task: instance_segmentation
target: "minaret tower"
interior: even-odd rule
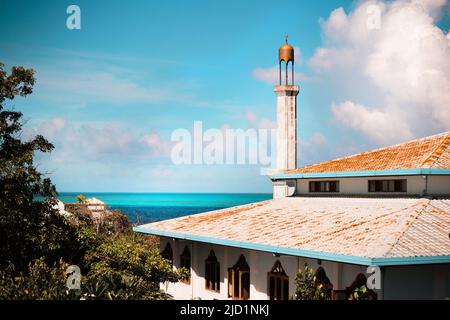
[[[274,90],[277,97],[277,127],[276,150],[276,170],[281,171],[288,170],[296,168],[297,154],[297,96],[299,92],[299,86],[294,85],[294,49],[289,43],[286,35],[286,41],[279,49],[279,84],[275,86]],[[289,64],[291,69],[289,73]]]

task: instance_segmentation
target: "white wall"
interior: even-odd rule
[[[321,194],[333,195],[344,194],[379,195],[383,193],[377,192],[368,192],[368,180],[402,179],[407,179],[407,192],[402,192],[396,193],[392,192],[384,193],[388,195],[421,195],[425,187],[425,179],[420,176],[397,176],[393,177],[366,177],[326,179],[297,179],[297,194],[310,194],[319,195],[322,193],[309,193],[309,181],[339,181],[339,193],[323,193]],[[434,192],[439,190],[443,193],[450,194],[450,177],[444,177],[448,179],[434,179],[437,178],[444,178],[431,176],[428,181],[428,193]]]
[[[428,193],[431,194],[443,194],[450,195],[450,176],[446,176],[442,175],[443,176],[429,176],[428,179]]]
[[[192,259],[191,281],[190,285],[179,282],[180,283],[163,284],[162,288],[176,299],[198,299],[209,300],[214,299],[227,300],[227,288],[228,284],[227,273],[228,268],[233,266],[238,260],[243,253],[250,268],[250,299],[265,300],[269,298],[267,294],[268,290],[267,274],[272,268],[277,260],[280,260],[281,264],[289,278],[289,295],[293,296],[295,292],[295,285],[294,280],[298,269],[304,267],[306,263],[315,270],[320,266],[323,267],[335,290],[344,289],[350,285],[359,273],[365,273],[368,267],[322,260],[319,266],[319,261],[315,259],[283,255],[276,257],[271,253],[209,244],[196,242],[176,240],[161,237],[161,251],[165,248],[167,242],[170,241],[174,254],[174,267],[179,266],[179,256],[182,252],[186,243],[191,249],[191,261]],[[220,268],[221,272],[220,276],[221,280],[219,293],[205,289],[204,268],[204,262],[208,255],[211,249],[213,249],[220,264]],[[381,292],[377,293],[380,299],[382,296]]]

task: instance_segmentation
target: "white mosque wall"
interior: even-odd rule
[[[428,182],[421,176],[397,176],[393,177],[363,177],[328,179],[297,179],[297,195],[307,194],[320,195],[320,194],[329,195],[347,194],[364,195],[422,195],[426,187],[428,194],[450,194],[450,176],[428,176]],[[368,191],[368,180],[384,180],[387,179],[407,179],[407,192],[390,192],[384,193],[376,192],[376,193]],[[339,181],[339,193],[309,193],[309,181]]]
[[[304,268],[305,264],[315,269],[323,267],[335,290],[342,290],[351,285],[359,273],[365,274],[367,267],[330,261],[283,255],[276,257],[272,253],[210,244],[161,237],[161,251],[165,248],[168,241],[171,245],[174,255],[174,268],[179,267],[179,257],[186,245],[190,248],[191,256],[191,280],[189,285],[181,282],[177,283],[162,284],[161,288],[172,295],[174,299],[196,299],[209,300],[216,299],[225,300],[229,299],[227,290],[228,286],[227,270],[237,262],[241,254],[244,255],[250,268],[250,300],[268,300],[268,273],[272,268],[277,260],[281,261],[282,266],[289,278],[289,296],[293,296],[295,292],[295,276],[299,268]],[[220,264],[220,293],[205,289],[205,261],[209,254],[210,250],[214,250],[216,256]],[[383,293],[378,292],[380,299]]]

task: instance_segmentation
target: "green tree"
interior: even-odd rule
[[[350,295],[349,300],[375,300],[377,299],[376,294],[373,290],[369,290],[365,285],[363,285],[360,287],[355,288],[354,292]]]
[[[60,300],[67,299],[74,299],[81,294],[73,290],[67,290],[66,283],[66,276],[65,271],[69,265],[61,261],[56,263],[50,268],[42,257],[29,264],[28,269],[24,272],[16,273],[12,264],[4,270],[0,270],[0,299],[17,300],[45,300],[56,299]]]
[[[316,276],[316,272],[311,268],[306,265],[303,270],[299,270],[295,278],[296,289],[295,294],[295,300],[326,300],[326,291],[323,284],[318,282]]]
[[[105,211],[103,219],[94,221],[91,212],[86,207],[75,206],[68,217],[63,216],[55,209],[56,189],[49,179],[43,176],[34,165],[33,159],[36,152],[50,152],[54,147],[41,134],[24,141],[22,135],[22,113],[14,110],[10,103],[17,96],[25,97],[32,93],[32,88],[35,82],[33,70],[20,67],[12,67],[10,74],[4,71],[4,65],[0,63],[0,299],[64,299],[81,298],[88,299],[159,299],[167,297],[159,290],[159,283],[168,281],[177,282],[185,273],[174,272],[169,262],[160,257],[154,238],[134,234],[126,216],[117,211]],[[83,275],[82,291],[67,290],[65,269],[69,264],[75,264],[79,266]]]
[[[10,74],[4,71],[4,65],[0,62],[0,244],[0,267],[12,263],[19,272],[26,269],[29,262],[44,256],[52,263],[58,261],[66,247],[71,245],[70,237],[75,235],[65,219],[58,214],[53,208],[56,194],[55,186],[37,170],[33,162],[34,152],[50,152],[54,146],[42,136],[38,135],[25,141],[22,140],[22,113],[14,110],[10,103],[18,96],[25,97],[32,93],[32,88],[35,82],[34,70],[21,67],[12,67]]]
[[[154,244],[153,239],[143,235],[135,234],[131,232],[127,232],[114,237],[106,238],[103,243],[89,252],[87,258],[90,270],[83,280],[85,284],[84,289],[86,299],[162,299],[168,297],[159,289],[159,284],[166,281],[175,282],[185,276],[187,271],[183,269],[179,272],[174,272],[170,262],[161,258],[158,248]]]
[[[76,198],[78,202],[79,203],[83,203],[87,200],[86,196],[82,195],[84,194],[80,194],[76,196]]]

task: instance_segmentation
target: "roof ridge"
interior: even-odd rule
[[[292,171],[293,172],[300,169],[306,169],[313,166],[322,165],[327,163],[331,163],[336,162],[355,157],[372,153],[381,151],[395,148],[409,144],[414,143],[428,139],[436,138],[441,136],[444,137],[444,141],[430,153],[433,154],[438,151],[440,147],[444,149],[439,155],[440,156],[446,150],[442,146],[443,142],[446,142],[447,145],[450,145],[450,131],[447,131],[436,134],[420,138],[410,140],[395,144],[387,146],[377,148],[370,150],[357,153],[328,160],[322,161],[322,162],[305,165],[294,169],[288,170],[286,171],[288,172]],[[428,156],[422,163],[422,164],[430,158],[432,156]],[[436,161],[440,157],[437,157]]]
[[[384,257],[388,256],[388,255],[394,248],[399,242],[400,240],[413,224],[416,219],[427,209],[431,202],[431,200],[429,199],[424,199],[422,200],[426,201],[423,205],[422,209],[416,213],[413,217],[413,218],[410,223],[406,223],[406,225],[400,233],[396,240],[386,252],[385,251]],[[413,207],[417,205],[417,203],[409,207],[409,208]]]
[[[442,141],[430,154],[422,163],[422,167],[423,167],[428,164],[429,164],[430,169],[431,168],[450,145],[450,134],[446,135]]]

